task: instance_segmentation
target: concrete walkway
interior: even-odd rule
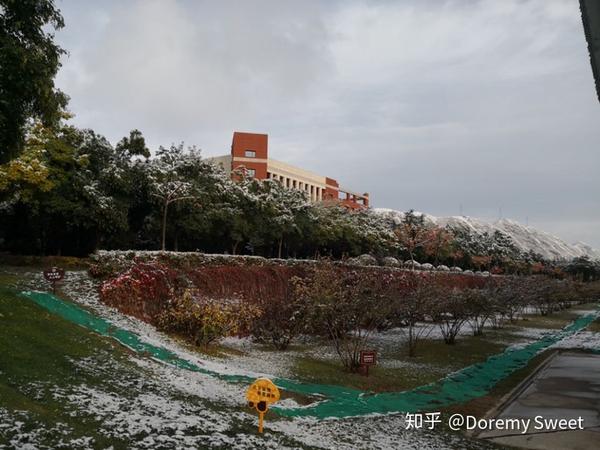
[[[515,398],[493,419],[529,419],[528,426],[512,430],[505,426],[503,430],[497,429],[481,433],[478,437],[489,439],[499,444],[532,449],[557,450],[561,449],[576,450],[600,449],[600,355],[566,352],[557,354],[546,363],[544,367],[523,386],[518,389]],[[564,422],[562,428],[555,419],[571,419],[570,425]],[[577,428],[567,430],[563,428]]]

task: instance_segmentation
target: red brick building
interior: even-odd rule
[[[321,175],[269,158],[268,147],[268,135],[252,133],[234,132],[230,154],[219,157],[211,158],[213,162],[222,166],[225,171],[235,177],[236,172],[243,171],[247,176],[262,180],[271,179],[278,181],[288,188],[306,191],[308,197],[314,202],[321,201],[340,202],[346,206],[353,208],[365,207],[369,205],[369,193],[360,194],[341,187],[335,179]]]

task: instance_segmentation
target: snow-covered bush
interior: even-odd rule
[[[388,256],[389,257],[384,257],[381,261],[383,266],[390,267],[401,267],[401,263],[396,258]]]
[[[421,269],[421,265],[419,262],[415,261],[408,260],[403,263],[405,268],[419,270]]]
[[[457,266],[452,266],[450,270],[453,272],[457,272],[458,273],[463,272],[462,268],[461,268]]]
[[[371,255],[367,254],[365,254],[346,260],[347,264],[358,266],[374,266],[378,265],[377,260],[376,258]]]
[[[447,272],[451,270],[445,265],[438,265],[436,268],[437,271],[440,271]]]
[[[428,263],[423,263],[425,264],[421,264],[421,270],[427,270],[429,271],[434,270],[434,266],[432,264]]]

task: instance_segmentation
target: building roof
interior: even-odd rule
[[[589,51],[593,75],[595,80],[597,96],[600,102],[600,1],[596,0],[580,0],[580,7],[582,16],[582,20]]]

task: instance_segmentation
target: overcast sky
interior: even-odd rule
[[[142,129],[150,148],[182,142],[200,147],[206,157],[228,153],[233,130],[268,133],[270,156],[337,179],[346,188],[369,192],[374,206],[405,210],[412,208],[435,215],[468,215],[486,219],[511,218],[556,234],[570,242],[581,240],[600,249],[600,104],[597,100],[577,0],[398,1],[199,1],[147,0],[92,1],[58,0],[67,25],[56,37],[68,53],[56,82],[70,96],[75,125],[92,128],[115,143],[132,128]]]

